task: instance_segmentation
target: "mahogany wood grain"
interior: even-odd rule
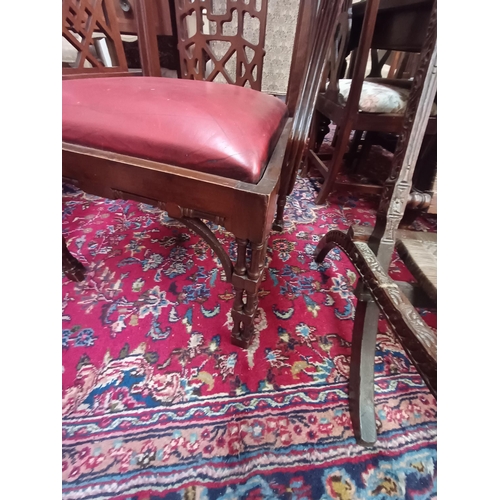
[[[73,180],[85,192],[112,199],[129,199],[154,205],[185,224],[204,238],[221,260],[226,276],[234,286],[235,296],[231,314],[234,322],[232,342],[242,347],[248,347],[252,341],[254,330],[253,324],[258,304],[258,289],[263,276],[267,241],[276,212],[278,193],[284,200],[296,173],[308,132],[326,53],[331,38],[333,21],[340,8],[341,0],[314,0],[310,8],[316,13],[313,29],[309,30],[308,43],[311,47],[298,95],[294,117],[287,122],[259,181],[253,184],[211,174],[191,170],[177,166],[69,143],[62,143],[63,176]],[[156,41],[152,27],[152,0],[135,0],[139,26],[139,44],[146,45],[144,69],[152,74],[157,70],[157,65],[150,64],[157,54]],[[237,264],[233,266],[215,236],[200,219],[206,219],[223,226],[235,236],[238,246]],[[231,11],[254,12],[254,5],[238,0],[231,4]],[[199,13],[203,6],[196,0],[189,5]],[[250,251],[252,256],[248,267],[244,265],[246,253]],[[247,82],[259,82],[260,76],[252,80],[246,71]],[[236,43],[236,50],[241,52],[244,43]],[[258,16],[264,16],[265,1]],[[223,23],[222,18],[212,17],[215,22]],[[261,19],[261,28],[266,26]]]

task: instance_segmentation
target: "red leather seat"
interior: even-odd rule
[[[127,155],[156,161],[256,184],[263,173],[288,116],[287,107],[277,98],[247,88],[202,81],[132,76],[120,78],[77,79],[63,81],[62,131],[63,141]]]

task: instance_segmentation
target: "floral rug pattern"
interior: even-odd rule
[[[313,201],[318,186],[314,180],[299,178],[287,205],[285,232],[271,234],[258,311],[257,333],[249,349],[245,351],[230,344],[232,289],[215,254],[198,236],[154,207],[130,201],[108,200],[84,193],[68,185],[63,185],[63,229],[70,251],[87,267],[86,279],[78,284],[62,278],[63,499],[291,499],[400,499],[425,500],[436,496],[436,403],[383,320],[377,340],[376,375],[376,406],[379,439],[373,448],[356,445],[349,416],[347,387],[352,330],[356,301],[352,291],[358,278],[345,254],[332,250],[323,265],[314,264],[313,251],[322,234],[333,228],[345,230],[352,224],[374,225],[377,198],[333,195],[326,206],[316,206]],[[211,228],[234,260],[235,240],[222,228],[210,223]],[[396,255],[390,273],[398,279],[413,279]],[[434,230],[434,220],[419,219],[413,224],[417,230]],[[424,318],[435,327],[436,316],[429,312]]]

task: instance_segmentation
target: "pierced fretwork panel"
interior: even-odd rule
[[[344,0],[338,17],[336,19],[336,24],[334,28],[334,34],[330,51],[330,58],[327,65],[324,77],[326,81],[322,83],[322,87],[328,86],[327,92],[327,96],[332,96],[335,101],[338,94],[338,79],[344,77],[345,71],[347,51],[347,46],[350,35],[352,20],[352,0]]]
[[[175,0],[178,35],[178,44],[183,78],[221,82],[244,86],[261,91],[263,61],[265,53],[264,47],[268,0]]]
[[[70,56],[63,63],[63,76],[75,76],[81,74],[100,72],[106,73],[128,72],[127,64],[117,21],[113,0],[62,0],[62,27],[63,49],[65,45]]]

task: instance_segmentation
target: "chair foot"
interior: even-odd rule
[[[273,223],[272,228],[274,231],[281,232],[284,230],[284,221],[282,218],[281,220],[275,219],[275,220]]]
[[[66,244],[65,240],[63,235],[62,240],[62,265],[63,271],[66,277],[71,280],[77,282],[83,281],[85,278],[85,268],[69,251]]]
[[[248,348],[253,338],[255,331],[254,321],[258,305],[258,290],[263,276],[267,246],[267,241],[259,243],[251,243],[249,246],[246,240],[237,239],[237,250],[238,248],[237,260],[233,273],[232,280],[235,290],[235,297],[231,313],[234,323],[231,340],[233,344],[243,348]],[[249,265],[246,264],[246,256],[248,245],[251,249],[251,257]]]
[[[286,203],[286,196],[280,195],[278,199],[276,215],[272,226],[272,230],[282,232],[284,228],[284,211]]]
[[[231,338],[231,343],[241,348],[246,349],[250,346],[252,340],[255,332],[255,329],[253,323],[254,317],[247,317],[243,320],[239,321],[235,316],[234,311],[232,311],[233,319],[235,321],[237,321],[234,326]],[[245,320],[248,322],[245,324]]]

